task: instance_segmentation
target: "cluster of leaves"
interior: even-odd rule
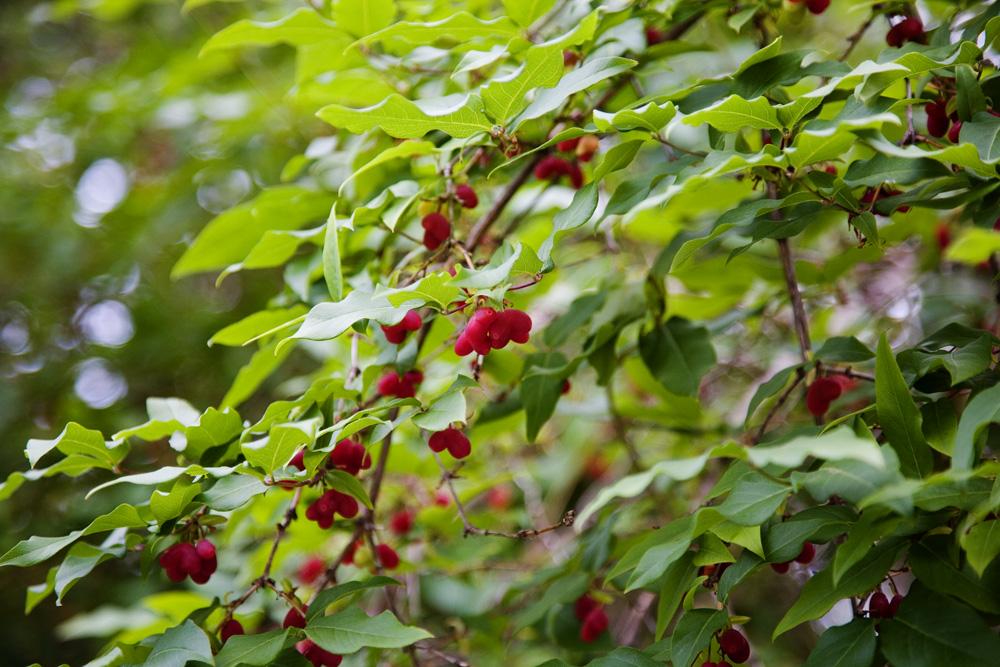
[[[999,653],[1000,578],[996,441],[1000,400],[990,288],[1000,244],[999,118],[990,112],[1000,78],[985,54],[1000,32],[1000,7],[967,3],[922,19],[923,37],[884,49],[885,33],[917,12],[908,2],[877,3],[852,16],[836,3],[822,16],[806,16],[800,3],[689,0],[592,6],[579,0],[513,0],[464,3],[340,0],[313,9],[274,3],[208,38],[201,53],[238,60],[246,50],[285,43],[295,49],[288,98],[330,124],[255,197],[220,214],[187,246],[172,275],[273,269],[284,277],[267,307],[216,332],[210,343],[256,350],[218,406],[201,410],[182,398],[149,398],[148,421],[110,436],[72,422],[56,438],[28,442],[29,469],[0,484],[0,500],[26,483],[59,475],[102,475],[90,494],[120,494],[125,503],[62,537],[28,537],[0,558],[0,566],[33,566],[69,551],[28,594],[28,610],[54,594],[60,602],[74,584],[106,560],[132,559],[143,577],[164,577],[157,560],[172,545],[213,535],[220,570],[204,588],[172,602],[171,614],[119,632],[93,664],[304,665],[303,640],[345,657],[344,663],[676,665],[748,658],[732,644],[735,624],[749,635],[755,661],[869,665],[992,664]],[[453,348],[475,311],[525,310],[535,323],[528,341],[463,360]],[[305,506],[333,491],[363,508],[317,527],[305,522]],[[770,567],[798,559],[806,581],[783,597],[753,594],[759,582],[776,582]],[[246,407],[270,378],[282,376],[293,354],[309,362],[262,411]],[[451,469],[428,440],[461,430],[473,445]],[[582,632],[573,604],[586,596],[619,621]],[[922,105],[962,122],[953,138],[928,138]],[[373,464],[345,470],[329,456],[350,439],[362,444]],[[535,168],[554,155],[573,166],[581,182],[555,182]],[[421,243],[421,219],[436,212],[448,218],[450,237]],[[804,649],[785,646],[784,634],[811,621],[821,634]],[[572,141],[598,138],[592,162],[575,161]],[[829,53],[784,46],[833,34]],[[386,376],[410,383],[403,398],[379,390]],[[235,617],[249,633],[221,640],[220,633]],[[170,455],[150,461],[148,444],[167,441]],[[279,627],[291,608],[302,613],[302,626]],[[411,335],[398,327],[413,310],[421,316]],[[298,567],[318,557],[323,568],[307,577]],[[888,614],[882,588],[903,596]],[[207,12],[206,1],[187,0],[186,11]]]

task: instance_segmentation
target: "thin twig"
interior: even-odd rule
[[[799,372],[793,382],[779,397],[765,417],[752,440],[753,445],[759,444],[771,419],[781,407],[795,388],[804,380],[806,374]]]
[[[530,178],[536,165],[543,159],[544,153],[540,151],[533,154],[522,168],[507,185],[499,197],[469,232],[464,247],[471,252],[480,244],[492,225],[496,222],[514,195]]]
[[[787,288],[792,304],[794,323],[801,355],[803,362],[808,362],[811,345],[808,330],[808,326],[789,245],[788,238],[782,238],[777,240]],[[768,181],[768,197],[774,200],[778,199],[777,187],[774,182]],[[776,210],[771,212],[772,220],[780,220],[780,213]]]
[[[860,41],[867,29],[871,26],[877,15],[878,14],[872,14],[860,27],[858,30],[847,38],[849,43],[847,48],[838,59],[838,61],[842,62],[846,60]]]

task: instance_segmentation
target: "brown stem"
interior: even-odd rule
[[[480,219],[470,231],[464,244],[466,249],[471,252],[480,244],[492,225],[496,222],[517,191],[528,181],[537,165],[544,157],[544,153],[540,151],[535,153],[529,158],[527,163],[514,177],[508,184],[500,196]]]
[[[860,41],[866,31],[872,24],[876,17],[876,14],[872,14],[868,18],[860,27],[858,30],[847,38],[849,43],[847,48],[837,60],[843,62],[849,56]]]
[[[792,304],[794,323],[803,362],[808,362],[811,345],[809,337],[807,322],[790,249],[788,238],[782,238],[777,240],[787,288]],[[773,201],[778,199],[777,185],[772,181],[768,181],[768,195]],[[771,220],[780,220],[780,213],[776,210],[771,212]],[[801,368],[798,373],[802,374]]]
[[[781,394],[775,403],[768,412],[752,440],[753,445],[759,444],[771,419],[786,401],[792,392],[805,378],[805,375],[800,368],[795,379],[791,385]]]

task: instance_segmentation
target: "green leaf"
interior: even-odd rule
[[[902,477],[897,470],[874,467],[866,463],[854,460],[843,460],[824,463],[819,469],[808,473],[792,472],[792,481],[798,487],[804,487],[815,499],[824,500],[836,495],[850,502],[857,504],[881,489],[902,481]],[[902,514],[912,513],[912,498],[906,498],[893,502],[892,507]]]
[[[870,158],[857,160],[851,163],[843,177],[844,181],[854,186],[861,185],[876,187],[886,182],[904,185],[916,183],[923,180],[942,177],[949,174],[949,170],[937,161],[929,159],[896,156],[879,153]]]
[[[485,115],[482,99],[476,95],[460,98],[442,98],[413,102],[398,94],[393,94],[377,105],[360,109],[352,109],[335,104],[326,106],[319,110],[316,115],[329,124],[356,134],[366,133],[378,127],[390,136],[398,138],[419,138],[436,129],[455,138],[465,138],[480,132],[490,133],[492,124]]]
[[[716,355],[706,327],[697,326],[685,319],[676,316],[639,336],[639,348],[641,357],[648,369],[667,390],[680,396],[696,396],[703,376],[716,365]]]
[[[717,130],[728,133],[737,132],[745,128],[768,129],[778,130],[782,129],[775,110],[766,98],[760,97],[748,101],[736,95],[732,95],[705,109],[700,110],[684,118],[683,122],[688,125],[697,126],[708,123]]]
[[[961,143],[971,143],[976,149],[982,161],[988,164],[994,164],[1000,161],[1000,119],[991,114],[980,111],[973,116],[971,121],[963,122],[960,135]]]
[[[625,109],[612,113],[595,110],[593,114],[594,123],[600,132],[607,132],[614,130],[620,132],[624,132],[632,130],[645,130],[655,134],[660,132],[676,115],[676,108],[672,102],[667,102],[661,106],[652,101],[642,106],[632,109]]]
[[[717,595],[720,602],[725,603],[733,588],[742,582],[756,570],[764,562],[762,557],[747,547],[740,555],[736,562],[725,570],[719,582]]]
[[[766,559],[770,562],[787,562],[797,557],[801,551],[805,542],[818,543],[825,543],[842,534],[848,532],[858,517],[854,510],[843,506],[818,506],[805,509],[795,514],[787,520],[773,525],[764,540]]]
[[[500,124],[505,124],[514,118],[524,107],[524,98],[528,91],[538,88],[549,88],[557,84],[563,76],[564,68],[562,50],[552,48],[545,49],[536,47],[528,50],[524,64],[509,76],[494,80],[484,86],[480,90],[486,113]]]
[[[126,554],[124,538],[124,533],[113,533],[99,548],[85,543],[78,543],[73,545],[63,562],[56,570],[53,585],[53,589],[57,596],[56,604],[61,605],[64,597],[76,582],[91,573],[96,566],[109,559],[122,559]]]
[[[389,26],[393,21],[395,14],[395,5],[394,0],[337,0],[334,5],[334,13],[337,25],[355,37],[363,37],[371,35]]]
[[[607,151],[602,161],[594,171],[594,181],[601,181],[610,173],[626,168],[632,162],[639,150],[645,142],[640,140],[631,140],[616,145]]]
[[[137,511],[133,506],[123,503],[110,512],[94,519],[82,533],[83,536],[114,530],[118,528],[145,528],[147,525],[146,521],[142,520]]]
[[[301,446],[309,444],[315,439],[316,421],[311,420],[307,422],[277,426],[272,428],[268,436],[259,440],[241,444],[241,450],[250,464],[263,470],[269,475],[273,475],[274,471],[285,466]]]
[[[538,257],[544,262],[550,261],[551,254],[557,238],[567,231],[578,228],[588,222],[596,210],[599,198],[598,182],[596,180],[587,184],[575,193],[570,206],[559,211],[553,219],[553,230],[539,248]]]
[[[657,624],[655,638],[661,638],[672,620],[685,593],[690,588],[697,572],[697,566],[693,563],[694,553],[689,551],[667,568],[663,580],[657,610]]]
[[[268,22],[241,20],[223,29],[211,37],[198,54],[202,57],[214,51],[243,46],[269,46],[280,43],[284,43],[299,46],[319,43],[342,35],[335,25],[324,19],[315,10],[300,8],[279,20]]]
[[[150,499],[150,508],[156,521],[161,524],[169,520],[180,516],[189,503],[200,493],[200,485],[191,483],[189,479],[178,479],[169,492],[155,490]]]
[[[20,542],[12,548],[0,558],[0,566],[9,566],[26,567],[43,562],[71,544],[83,535],[83,530],[77,530],[64,537],[52,537],[48,538],[35,536]]]
[[[299,304],[289,308],[264,310],[254,313],[239,321],[224,328],[216,333],[209,341],[210,346],[216,344],[231,346],[241,346],[267,332],[277,329],[283,325],[289,325],[308,312],[308,307]],[[147,407],[150,400],[181,400],[179,399],[147,399]],[[120,433],[133,434],[134,428]],[[127,437],[126,434],[119,437]]]
[[[466,399],[461,387],[450,389],[435,399],[425,411],[417,414],[412,417],[413,424],[422,429],[435,432],[447,429],[454,422],[465,422],[467,414]]]
[[[587,591],[591,577],[588,573],[578,572],[548,582],[540,599],[535,600],[517,616],[518,623],[514,630],[515,634],[522,629],[538,622],[557,604],[565,604],[573,602]]]
[[[837,585],[833,585],[832,564],[813,575],[805,584],[799,597],[779,623],[773,634],[774,638],[804,622],[821,618],[841,599],[856,596],[871,590],[881,583],[889,569],[896,560],[903,546],[897,539],[880,543],[861,561],[845,573]]]
[[[916,578],[928,588],[941,594],[956,597],[973,607],[987,613],[994,614],[1000,613],[1000,599],[994,586],[984,581],[967,565],[961,569],[956,566],[950,553],[954,541],[953,537],[945,535],[929,535],[910,548],[908,562]]]
[[[466,12],[459,12],[443,20],[428,23],[414,22],[397,22],[377,32],[359,40],[358,44],[369,45],[377,41],[397,39],[413,44],[432,44],[439,40],[445,40],[451,43],[468,43],[476,41],[490,41],[497,40],[505,42],[519,35],[520,31],[515,23],[506,17],[489,20],[482,20]]]
[[[926,477],[932,471],[933,462],[929,447],[924,439],[921,429],[921,415],[914,402],[909,390],[889,347],[885,333],[879,339],[876,356],[876,377],[875,386],[878,420],[890,444],[899,456],[901,469],[904,475],[912,477]]]
[[[989,259],[995,252],[1000,251],[1000,234],[990,229],[984,229],[976,227],[968,227],[960,230],[954,240],[946,249],[945,258],[949,261],[960,262],[974,266]]]
[[[306,635],[322,648],[333,653],[342,654],[354,653],[364,648],[403,648],[423,639],[433,638],[431,634],[419,628],[403,626],[392,612],[385,611],[374,617],[370,617],[361,609],[353,607],[339,613],[314,619],[305,629]]]
[[[554,413],[557,404],[562,392],[563,380],[554,376],[542,374],[532,374],[522,379],[520,386],[520,396],[525,408],[526,418],[526,438],[529,443],[534,443],[541,428]]]
[[[918,667],[937,667],[943,665],[961,665],[971,667],[989,667],[996,664],[996,656],[1000,654],[1000,638],[974,610],[948,597],[935,593],[916,581],[902,601],[894,618],[881,621],[880,628],[881,648],[890,664]]]
[[[751,471],[738,478],[729,495],[719,508],[723,515],[732,522],[742,526],[751,526],[760,525],[770,518],[785,501],[791,490],[789,487],[771,480],[756,471]]]
[[[526,121],[538,118],[561,107],[569,97],[607,79],[629,70],[638,63],[633,60],[617,57],[597,57],[585,61],[581,66],[565,75],[555,87],[540,90],[531,103],[512,121],[508,124],[508,130],[513,131]]]
[[[406,159],[411,160],[417,157],[438,153],[437,145],[429,141],[420,141],[408,140],[388,147],[361,167],[355,170],[339,187],[338,194],[343,195],[347,184],[368,171],[389,161],[400,159]],[[331,223],[336,227],[335,206],[331,211],[327,224],[328,234]],[[383,196],[391,191],[391,188],[383,192]],[[356,214],[352,213],[352,220]],[[340,300],[339,296],[333,300]]]
[[[334,200],[331,194],[311,191],[298,186],[285,185],[273,187],[260,193],[255,199],[236,206],[215,217],[199,234],[173,267],[171,277],[175,279],[194,273],[224,268],[245,258],[261,240],[268,230],[297,230],[309,223],[325,220]]]
[[[959,422],[952,458],[952,468],[959,470],[971,470],[978,455],[976,443],[982,431],[989,423],[1000,422],[1000,385],[995,385],[976,394],[966,405]]]
[[[802,133],[798,134],[791,147],[785,150],[791,164],[798,169],[802,167],[839,158],[849,150],[856,142],[856,137],[848,132],[841,132],[826,136],[821,136]]]
[[[190,662],[200,661],[214,664],[210,641],[206,633],[191,620],[186,620],[182,625],[167,629],[154,644],[151,652],[142,667],[183,667]]]
[[[747,459],[759,467],[775,464],[787,468],[798,467],[810,457],[831,460],[856,459],[876,468],[885,468],[884,458],[877,443],[871,437],[860,437],[846,427],[840,427],[817,436],[800,436],[777,445],[759,445],[746,450]]]
[[[238,667],[242,665],[257,667],[267,667],[275,663],[277,657],[284,647],[292,629],[285,629],[249,635],[234,635],[227,640],[220,651],[215,657],[215,667]]]
[[[507,14],[525,28],[528,28],[533,22],[552,9],[556,0],[503,0],[503,4]]]
[[[429,275],[410,285],[405,288],[387,294],[388,301],[395,306],[400,306],[406,303],[410,303],[410,308],[419,307],[417,303],[421,300],[426,304],[434,304],[441,308],[447,308],[461,296],[459,289],[449,282],[447,274],[439,273]],[[510,267],[507,277],[514,272],[514,267]],[[526,250],[530,251],[529,246],[522,246]],[[517,258],[511,263],[517,265]]]
[[[835,555],[833,565],[833,586],[838,585],[844,574],[863,558],[869,552],[876,541],[891,532],[902,519],[898,517],[886,517],[888,510],[880,508],[872,508],[863,511],[858,520],[850,530],[848,537],[838,548]]]
[[[389,586],[402,586],[401,582],[389,577],[377,575],[363,581],[352,581],[335,585],[322,591],[315,599],[306,612],[306,620],[310,622],[317,616],[321,616],[330,605],[344,598],[360,591]]]
[[[797,365],[785,368],[780,371],[758,387],[749,404],[744,425],[746,427],[757,408],[763,401],[770,397],[775,395],[787,385],[793,373],[800,369],[802,365],[797,363]]]
[[[289,347],[281,347],[279,341],[275,340],[263,346],[255,352],[248,363],[241,368],[229,389],[220,402],[220,407],[229,410],[240,405],[248,399],[258,390],[265,380],[281,366],[293,349]],[[189,452],[192,457],[196,456],[194,448]]]
[[[955,67],[956,99],[956,110],[964,128],[964,122],[970,121],[976,113],[985,112],[988,108],[987,103],[976,74],[970,65],[959,65]]]
[[[371,319],[381,324],[389,326],[397,324],[404,318],[409,308],[398,307],[392,304],[387,297],[355,290],[346,296],[342,301],[335,303],[320,303],[311,309],[302,325],[289,339],[329,340],[338,337],[358,322],[365,319]],[[414,303],[414,307],[420,305],[418,301],[410,300],[398,305]]]
[[[343,298],[343,279],[338,232],[338,227],[336,221],[336,207],[333,206],[327,221],[325,236],[323,246],[323,261],[324,279],[332,302],[340,302]]]
[[[701,652],[708,648],[713,634],[725,627],[728,620],[728,610],[695,609],[684,614],[679,620],[672,636],[671,645],[672,663],[676,665],[691,665]]]
[[[219,511],[231,511],[241,507],[253,497],[265,493],[268,487],[261,481],[248,475],[236,474],[221,478],[206,490],[201,493],[201,500],[207,504],[210,508]]]
[[[870,360],[875,356],[867,346],[856,338],[851,336],[835,337],[827,339],[815,354],[817,358],[826,361],[853,363]]]
[[[592,661],[587,664],[587,667],[662,667],[662,662],[658,662],[651,658],[641,651],[635,648],[626,646],[622,646],[614,649],[605,656]]]
[[[978,524],[960,535],[961,546],[965,550],[969,566],[980,576],[1000,553],[1000,520],[989,520]]]
[[[874,663],[877,642],[874,628],[875,620],[863,618],[855,618],[845,625],[829,627],[824,631],[803,667],[870,667]]]
[[[106,442],[100,432],[85,428],[74,422],[70,422],[56,438],[52,440],[30,439],[26,446],[25,452],[32,469],[46,453],[57,447],[64,455],[78,454],[86,456],[95,460],[95,464],[110,470],[114,468],[127,452],[127,449],[120,447],[121,443],[117,441]]]
[[[368,509],[373,509],[372,502],[364,488],[358,480],[353,476],[344,471],[338,470],[331,470],[326,473],[326,478],[329,485],[333,488],[342,493],[352,496]]]

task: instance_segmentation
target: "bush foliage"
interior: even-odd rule
[[[159,16],[180,45],[155,44],[133,60],[75,67],[58,90],[31,97],[27,82],[7,96],[12,126],[8,177],[26,201],[45,202],[34,175],[76,186],[76,228],[101,230],[130,215],[141,246],[104,249],[114,260],[152,266],[160,245],[179,241],[192,200],[217,215],[189,238],[169,273],[181,290],[206,300],[202,273],[248,294],[207,342],[171,298],[146,294],[147,308],[167,311],[137,335],[185,373],[145,394],[147,415],[128,423],[76,421],[27,443],[28,469],[14,470],[0,486],[6,504],[36,488],[57,490],[76,511],[39,536],[26,525],[0,566],[32,567],[25,608],[75,601],[63,632],[105,641],[91,665],[335,665],[501,665],[697,665],[720,662],[772,665],[994,665],[1000,652],[1000,486],[996,485],[1000,386],[996,365],[1000,194],[1000,79],[995,63],[1000,4],[880,2],[484,0],[356,0],[231,3],[191,0],[178,7],[98,0],[45,5],[35,24],[96,21],[149,37]],[[75,171],[59,140],[75,133],[108,139],[102,172]],[[73,598],[77,582],[104,577],[145,582],[101,607]],[[20,212],[19,245],[39,236],[40,203]],[[229,371],[209,364],[240,359],[225,388],[197,386]],[[116,202],[102,200],[122,172],[129,187]],[[46,115],[46,94],[64,104],[64,117]],[[166,272],[139,273],[140,285],[160,284]]]

